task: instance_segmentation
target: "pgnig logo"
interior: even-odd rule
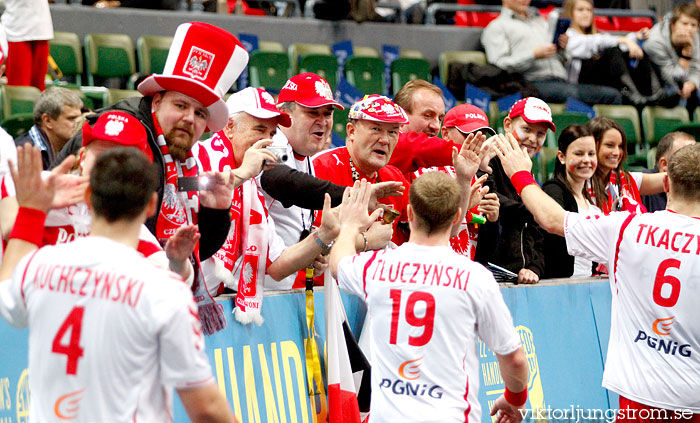
[[[669,338],[662,338],[670,335],[671,329],[673,322],[673,316],[669,318],[658,319],[653,322],[652,326],[653,332],[660,337],[651,336],[643,330],[639,330],[634,340],[635,343],[640,342],[648,347],[656,350],[663,354],[675,356],[677,354],[683,357],[690,357],[692,353],[691,344],[680,344],[679,342]]]
[[[398,369],[399,379],[382,378],[379,387],[384,390],[389,390],[396,395],[404,395],[418,397],[422,397],[426,396],[432,398],[438,399],[442,398],[443,392],[443,388],[438,385],[434,385],[420,382],[420,366],[423,357],[419,357],[418,359],[410,360],[401,364]]]

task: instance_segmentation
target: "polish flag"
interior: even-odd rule
[[[361,419],[353,373],[345,337],[343,326],[347,326],[345,312],[336,281],[330,276],[330,272],[325,272],[324,288],[327,354],[327,360],[326,364],[328,387],[328,423],[360,423]]]

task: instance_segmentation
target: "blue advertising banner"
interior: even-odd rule
[[[523,98],[520,92],[502,97],[496,101],[498,106],[499,112],[509,111],[512,106],[519,100]]]
[[[348,82],[344,77],[340,77],[337,84],[335,94],[335,99],[346,107],[350,107],[356,102],[360,100],[364,97],[364,94],[359,90]]]
[[[595,118],[595,113],[594,109],[587,104],[583,102],[577,100],[571,97],[568,97],[565,104],[565,111],[569,112],[580,113],[584,114],[590,119]]]
[[[384,79],[385,84],[384,85],[388,91],[392,91],[390,89],[392,83],[391,70],[391,65],[394,61],[400,57],[400,50],[399,46],[393,45],[382,45],[382,54],[385,66]],[[389,94],[387,93],[381,93],[384,94]]]
[[[259,46],[259,41],[257,35],[252,34],[240,33],[239,36],[239,40],[243,46],[248,52],[249,54],[256,50],[258,50]],[[249,86],[249,76],[247,66],[242,72],[237,80],[237,86],[239,91]]]
[[[609,334],[611,293],[607,280],[557,285],[545,284],[524,287],[502,288],[503,297],[512,314],[526,354],[530,371],[528,409],[524,422],[575,422],[580,413],[603,412],[618,405],[616,397],[601,387],[603,364]],[[242,325],[233,319],[231,299],[220,301],[228,318],[228,328],[206,339],[206,351],[219,388],[242,422],[325,422],[327,403],[325,388],[309,392],[304,341],[306,336],[305,295],[299,292],[265,296],[262,313],[265,320],[262,326]],[[0,354],[0,423],[28,422],[30,394],[27,367],[27,330],[16,330],[0,320],[0,334],[3,344]],[[479,382],[479,401],[482,411],[482,423],[490,423],[489,410],[504,388],[496,357],[481,341],[478,347],[481,374]],[[367,308],[360,299],[342,294],[352,332],[360,334]],[[315,325],[322,368],[325,361],[324,294],[320,291],[315,293]],[[188,417],[176,396],[174,422],[188,423]]]
[[[445,110],[448,111],[452,108],[458,103],[456,98],[436,75],[433,79],[433,84],[437,86],[442,90],[443,94],[443,100],[445,104]]]
[[[353,55],[353,46],[351,40],[345,40],[335,44],[331,47],[333,54],[337,57],[338,61],[338,71],[340,75],[344,75],[344,66],[347,61],[349,57]]]
[[[465,102],[478,107],[488,114],[491,100],[491,96],[485,91],[471,84],[467,83],[465,87]]]

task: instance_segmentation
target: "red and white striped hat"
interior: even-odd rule
[[[198,101],[209,110],[210,115],[207,124],[209,130],[218,131],[226,125],[228,118],[228,112],[223,96],[233,84],[248,63],[248,53],[234,35],[220,28],[210,24],[198,22],[180,24],[177,29],[162,74],[153,74],[139,84],[138,89],[144,96],[152,96],[161,91],[174,91],[188,96]]]

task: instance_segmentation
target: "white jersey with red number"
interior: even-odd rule
[[[342,259],[338,269],[338,282],[341,289],[365,299],[370,319],[370,345],[372,368],[372,388],[370,422],[449,422],[480,421],[481,410],[477,396],[479,385],[479,360],[477,348],[477,334],[496,354],[507,355],[520,348],[520,339],[513,326],[512,319],[492,274],[482,266],[453,251],[449,246],[439,247],[423,246],[408,242],[395,249],[367,252]]]
[[[569,255],[580,255],[593,261],[609,263],[612,298],[611,332],[603,380],[603,386],[639,403],[666,409],[688,409],[700,414],[700,313],[698,305],[700,290],[700,220],[668,211],[640,214],[614,212],[607,216],[582,217],[576,213],[567,213],[565,221],[565,234]]]
[[[11,281],[0,284],[0,312],[9,323],[18,327],[29,326],[29,371],[32,387],[31,422],[67,421],[91,423],[100,422],[172,422],[172,388],[191,388],[213,383],[211,369],[205,353],[201,326],[191,291],[178,275],[155,266],[132,248],[102,237],[86,237],[67,244],[42,248],[24,258],[18,266]]]
[[[475,256],[476,248],[478,237],[478,227],[469,223],[466,216],[465,217],[460,225],[458,234],[450,239],[450,244],[456,252],[473,260]],[[437,171],[445,173],[455,178],[456,174],[453,166],[432,166],[434,167],[421,168],[414,172],[412,180],[427,172],[432,172]],[[476,174],[471,181],[472,185],[477,179]]]

